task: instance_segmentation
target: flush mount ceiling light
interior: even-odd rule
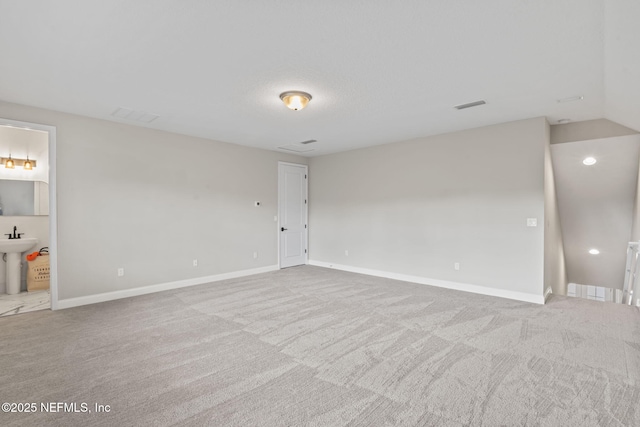
[[[306,92],[296,91],[288,91],[280,94],[280,98],[287,107],[292,110],[300,110],[306,107],[306,106],[312,98],[312,96]]]
[[[592,157],[588,157],[584,159],[582,163],[585,165],[589,166],[593,165],[598,161],[594,158]]]
[[[560,119],[557,121],[559,125],[560,124],[566,124],[572,121],[570,120],[572,119],[568,119],[564,118],[566,119]]]
[[[591,249],[590,248],[589,253],[593,255],[597,255],[601,252],[599,250],[595,249]]]

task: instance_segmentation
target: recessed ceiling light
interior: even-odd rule
[[[582,163],[585,165],[589,166],[593,165],[598,161],[594,158],[592,157],[588,157],[584,159]]]
[[[591,249],[590,248],[589,253],[593,255],[597,255],[601,252],[599,250],[595,249]]]
[[[294,91],[288,91],[280,94],[280,98],[289,109],[294,110],[300,110],[306,107],[306,106],[312,98],[312,96],[306,92]]]
[[[571,96],[573,97],[569,97],[557,100],[558,103],[563,103],[576,101],[583,100],[584,98],[584,96]]]
[[[565,124],[571,122],[571,119],[568,119],[564,118],[566,119],[561,119],[556,122],[559,124]]]

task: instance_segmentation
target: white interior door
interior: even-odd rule
[[[299,265],[306,264],[307,260],[307,166],[284,163],[279,163],[279,189],[278,193],[279,201],[279,235],[280,267],[284,268]]]

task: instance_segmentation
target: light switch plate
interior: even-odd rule
[[[527,218],[527,226],[530,227],[537,227],[537,218]]]

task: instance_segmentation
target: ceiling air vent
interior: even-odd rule
[[[283,150],[296,152],[301,153],[305,152],[314,151],[314,148],[301,146],[296,144],[289,144],[291,145],[280,146],[277,148]]]
[[[487,103],[483,100],[479,100],[481,101],[477,101],[465,104],[458,105],[453,108],[455,108],[459,110],[478,106],[486,104]]]
[[[137,111],[128,108],[118,107],[111,115],[118,118],[135,121],[146,123],[150,123],[160,117],[158,115],[141,111]]]
[[[311,140],[307,140],[299,143],[300,144],[307,145],[305,144],[310,144],[318,141],[314,139],[309,139]]]

